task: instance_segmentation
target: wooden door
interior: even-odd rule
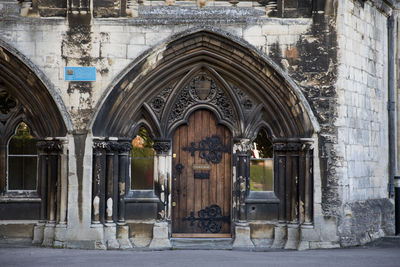
[[[217,124],[214,114],[207,110],[197,110],[190,115],[187,125],[183,125],[175,130],[173,142],[173,187],[172,204],[173,219],[172,224],[174,237],[231,237],[230,223],[231,219],[231,149],[231,133],[225,126]]]

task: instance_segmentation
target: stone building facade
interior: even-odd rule
[[[26,238],[47,246],[121,249],[135,247],[166,248],[177,246],[187,238],[227,238],[234,248],[268,248],[306,249],[359,245],[394,232],[393,178],[398,172],[398,96],[399,2],[391,0],[381,0],[191,1],[152,1],[0,0],[0,214],[0,238]],[[253,142],[262,130],[273,147],[273,186],[268,190],[254,191],[250,183]],[[154,149],[151,188],[137,189],[132,162],[132,142],[142,128],[147,130]],[[33,152],[19,152],[17,144],[21,136],[28,136],[37,148]],[[94,74],[96,78],[78,77],[81,71]]]

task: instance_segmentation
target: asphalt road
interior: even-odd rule
[[[106,266],[114,267],[119,266],[188,266],[192,267],[199,266],[227,266],[231,267],[238,266],[244,267],[257,266],[308,266],[361,266],[365,267],[372,266],[400,266],[400,238],[395,244],[388,242],[377,243],[363,247],[340,249],[334,249],[299,251],[281,251],[259,252],[216,250],[182,250],[160,251],[108,251],[90,250],[58,249],[34,247],[0,246],[0,266],[55,266],[59,267],[66,266],[93,266],[97,267]]]

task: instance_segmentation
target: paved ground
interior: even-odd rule
[[[386,238],[363,247],[340,249],[314,250],[304,251],[284,251],[256,252],[213,250],[183,250],[161,251],[109,251],[87,250],[59,249],[32,247],[22,245],[0,244],[0,266],[71,266],[110,266],[114,267],[121,266],[188,266],[192,267],[199,266],[227,266],[231,267],[238,266],[244,267],[257,266],[336,266],[361,266],[365,267],[372,266],[400,266],[400,238]]]

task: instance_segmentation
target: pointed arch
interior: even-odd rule
[[[26,58],[19,52],[0,39],[0,90],[5,90],[11,95],[17,99],[23,108],[24,115],[30,123],[32,128],[38,137],[48,137],[65,136],[68,130],[72,130],[72,125],[64,104],[59,96],[52,87],[50,83],[40,71]]]
[[[127,68],[112,85],[104,101],[99,108],[92,125],[93,133],[98,136],[112,136],[127,137],[130,132],[124,131],[127,123],[135,123],[130,120],[133,114],[137,113],[144,102],[148,102],[174,81],[179,80],[192,71],[200,66],[205,66],[213,72],[224,89],[229,91],[229,97],[233,102],[240,119],[237,136],[244,136],[248,134],[263,121],[271,131],[271,135],[277,138],[304,137],[311,137],[313,133],[319,131],[319,126],[304,96],[296,85],[278,66],[247,43],[223,32],[217,32],[211,29],[198,28],[173,37],[170,41],[154,50],[145,54]],[[257,120],[252,114],[261,104],[263,113]],[[169,138],[170,132],[163,130],[160,137]],[[238,90],[243,92],[242,99],[234,92]],[[249,111],[244,110],[246,106],[248,100]],[[183,86],[175,88],[178,92]],[[161,117],[157,123],[161,124]]]

